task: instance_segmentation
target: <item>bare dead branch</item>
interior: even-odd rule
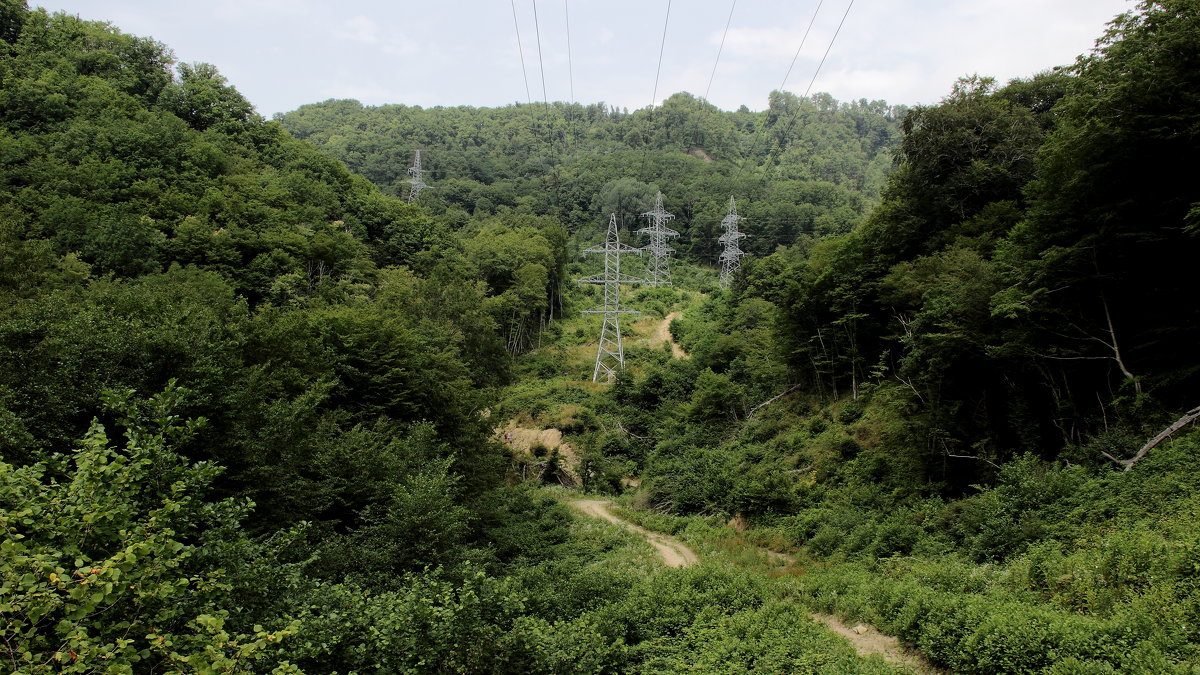
[[[910,380],[906,380],[897,373],[893,373],[896,379],[904,384],[913,391],[922,405],[926,404],[926,401],[920,392]]]
[[[976,456],[958,455],[946,453],[946,457],[955,458],[971,459],[981,461],[986,463],[990,465],[995,468],[1000,469],[999,465],[985,458]]]
[[[1150,440],[1130,459],[1120,459],[1106,452],[1100,453],[1117,464],[1125,467],[1123,471],[1128,471],[1152,449],[1173,435],[1177,431],[1190,424],[1200,417],[1200,405],[1185,414]]]
[[[746,420],[748,420],[759,410],[775,402],[800,387],[800,384],[796,384],[779,394],[759,404],[750,410],[746,415]]]
[[[1114,327],[1106,297],[1102,292],[1101,297],[1109,334],[1111,341],[1108,345],[1113,352],[1113,357],[1123,374],[1134,383],[1135,390],[1138,394],[1142,393],[1141,383],[1125,365],[1117,340]]]
[[[616,423],[617,428],[622,432],[627,435],[639,440],[649,440],[649,438],[647,437],[640,436],[629,431],[625,428],[619,419],[618,419]]]

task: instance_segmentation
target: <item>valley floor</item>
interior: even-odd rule
[[[932,666],[918,653],[904,648],[896,638],[882,633],[875,627],[860,623],[849,625],[833,614],[811,613],[810,617],[848,641],[859,655],[865,657],[877,655],[889,663],[910,669],[913,673],[930,674],[942,672]],[[606,521],[627,529],[643,537],[657,552],[663,564],[670,568],[688,567],[698,563],[698,556],[686,545],[676,538],[648,530],[614,514],[610,508],[613,504],[612,500],[587,498],[569,498],[568,504],[584,515]],[[782,560],[785,565],[794,564],[794,557],[765,549],[760,549],[773,562]]]
[[[1195,650],[1185,622],[1191,610],[1170,598],[1188,598],[1189,535],[1154,515],[1174,499],[1180,512],[1193,513],[1198,502],[1167,452],[1138,467],[1148,475],[1124,483],[1071,468],[1059,469],[1025,458],[1007,469],[1012,488],[984,489],[966,499],[888,502],[878,485],[820,485],[821,460],[798,455],[792,471],[751,454],[760,446],[827,442],[839,453],[852,445],[851,456],[881,442],[871,403],[804,400],[786,386],[733,401],[729,390],[714,386],[703,403],[749,411],[682,441],[690,426],[710,423],[695,417],[702,386],[669,378],[720,378],[696,369],[695,323],[712,305],[705,293],[675,289],[673,299],[623,327],[627,374],[615,384],[589,382],[596,346],[591,319],[567,316],[556,326],[557,339],[523,357],[524,369],[495,411],[498,437],[507,444],[519,479],[555,485],[553,495],[585,518],[606,523],[641,542],[645,590],[671,611],[683,602],[695,621],[669,641],[671,658],[645,658],[640,667],[652,672],[741,672],[718,660],[723,648],[744,655],[760,671],[774,653],[785,653],[792,672],[964,672],[1131,673],[1190,672]],[[791,489],[829,496],[750,521],[733,511],[673,507],[653,499],[731,488],[734,473],[763,470],[762,485],[785,478]],[[1112,510],[1103,527],[1070,545],[1049,538],[1051,513],[1060,525],[1080,520],[1069,511],[1095,497],[1071,497],[1084,489],[1112,502],[1114,510],[1139,506],[1121,520]],[[997,523],[1016,530],[996,531],[997,543],[1019,531],[1047,537],[1024,554],[982,563],[965,545],[982,546]],[[932,519],[953,517],[982,531],[964,543],[946,539]],[[743,584],[752,589],[756,610],[738,609],[723,589]],[[643,391],[670,391],[684,386],[683,403],[642,402]],[[686,646],[720,625],[722,646]],[[1148,490],[1162,497],[1127,502],[1117,495]],[[1152,532],[1130,537],[1131,518],[1141,518]],[[788,617],[787,626],[762,614],[769,609]],[[1028,493],[1046,501],[1007,503]],[[647,461],[659,462],[656,472],[642,473]],[[1160,623],[1143,621],[1151,614],[1164,617]],[[834,643],[852,650],[838,656]],[[1151,477],[1165,470],[1166,482]]]

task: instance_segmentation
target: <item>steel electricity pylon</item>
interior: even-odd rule
[[[415,150],[415,158],[413,166],[408,169],[408,173],[413,177],[408,181],[410,184],[410,188],[407,200],[410,204],[415,202],[419,193],[428,186],[421,179],[423,171],[421,163],[421,159],[420,150]]]
[[[678,232],[666,227],[666,223],[676,216],[664,210],[662,192],[657,194],[655,206],[651,211],[641,214],[649,220],[650,226],[637,230],[637,234],[648,234],[651,240],[642,249],[649,253],[649,259],[647,263],[648,283],[655,286],[668,286],[672,285],[669,263],[669,256],[675,250],[667,245],[668,238],[680,236]]]
[[[739,231],[739,222],[745,218],[736,213],[735,199],[731,196],[729,202],[729,211],[721,223],[726,231],[717,240],[725,246],[719,257],[720,265],[720,282],[723,288],[728,288],[733,276],[740,267],[740,258],[746,254],[738,246],[738,240],[748,235]]]
[[[620,273],[620,257],[627,254],[640,254],[643,250],[620,243],[618,235],[616,213],[611,215],[605,242],[601,245],[585,249],[583,253],[596,253],[604,255],[604,273],[577,280],[581,284],[595,284],[603,286],[603,307],[586,311],[582,314],[603,314],[603,321],[592,381],[598,381],[602,373],[607,381],[611,381],[618,370],[623,369],[624,359],[619,317],[623,314],[638,314],[639,311],[620,309],[620,284],[644,284],[647,280]]]

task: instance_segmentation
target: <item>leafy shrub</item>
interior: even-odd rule
[[[859,420],[864,415],[864,408],[858,401],[846,401],[841,407],[837,414],[838,422],[844,425],[849,425]]]
[[[0,461],[0,527],[5,532],[0,548],[0,595],[6,608],[0,619],[9,664],[22,671],[35,672],[54,662],[67,671],[84,672],[102,663],[111,671],[184,663],[196,670],[245,670],[258,660],[283,661],[274,645],[295,632],[296,624],[242,632],[227,624],[232,587],[220,566],[227,552],[247,553],[253,549],[236,525],[249,511],[249,504],[232,499],[207,503],[203,496],[221,470],[210,462],[190,463],[173,450],[197,432],[204,420],[182,420],[174,413],[186,392],[172,381],[165,390],[140,406],[132,402],[132,391],[107,397],[126,428],[123,446],[112,445],[104,427],[95,420],[68,462],[39,462],[18,468]]]

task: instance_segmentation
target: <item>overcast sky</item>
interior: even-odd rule
[[[537,0],[524,0],[340,0],[209,0],[200,4],[149,0],[30,0],[30,5],[111,22],[128,33],[155,38],[171,47],[180,61],[213,63],[266,116],[330,98],[355,98],[366,104],[497,106],[528,99],[520,61],[523,52],[530,99],[537,101],[546,98],[641,108],[678,91],[688,91],[726,109],[763,109],[769,92],[780,87],[820,1],[821,7],[783,88],[803,95],[851,0],[672,0],[668,19],[668,0]],[[1073,62],[1076,55],[1089,51],[1111,17],[1134,6],[1129,0],[855,0],[811,92],[827,91],[839,100],[882,99],[894,104],[934,103],[947,94],[956,77],[977,73],[1004,81]],[[734,12],[718,64],[717,57],[732,6]],[[663,60],[655,97],[655,80],[660,48]]]

